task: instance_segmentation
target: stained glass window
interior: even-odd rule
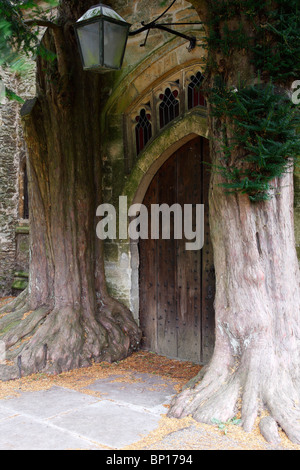
[[[206,106],[206,101],[203,95],[202,88],[201,90],[202,83],[204,78],[200,71],[195,74],[196,75],[192,75],[191,80],[188,86],[188,109],[191,109],[197,106]]]
[[[187,72],[174,74],[170,79],[152,89],[148,94],[140,99],[135,110],[130,111],[130,124],[128,121],[128,131],[130,126],[131,131],[128,140],[128,150],[132,159],[139,155],[144,149],[149,141],[158,135],[167,125],[180,116],[183,116],[185,112],[199,106],[203,107],[207,106],[203,91],[203,82],[204,78],[199,69],[193,66]],[[186,84],[184,88],[182,84]]]
[[[147,113],[145,109],[142,109],[139,114],[136,118],[137,125],[135,126],[136,144],[136,149],[137,155],[143,150],[147,143],[151,138],[152,134],[151,115]]]
[[[159,110],[160,128],[162,128],[174,119],[179,116],[179,109],[180,111],[179,101],[177,98],[179,94],[178,90],[174,90],[173,93],[170,88],[166,88],[165,93],[160,95],[159,97],[162,102],[160,103]]]

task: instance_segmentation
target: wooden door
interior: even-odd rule
[[[214,312],[213,305],[215,290],[215,282],[212,249],[209,230],[208,211],[209,167],[203,162],[209,162],[209,149],[208,140],[198,137],[186,144],[172,155],[162,166],[153,179],[145,196],[143,203],[148,209],[150,228],[151,222],[151,204],[164,204],[171,206],[178,202],[183,209],[185,204],[204,204],[204,247],[200,250],[190,251],[186,250],[186,238],[174,239],[174,221],[171,217],[171,236],[169,240],[161,239],[151,239],[149,228],[149,238],[139,241],[140,263],[140,324],[143,331],[143,347],[169,357],[192,361],[198,363],[207,363],[213,353],[214,339]]]

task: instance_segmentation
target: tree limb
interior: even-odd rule
[[[24,21],[24,24],[28,26],[40,26],[50,28],[56,30],[60,29],[60,26],[53,22],[48,20],[34,19],[32,20],[28,20]]]

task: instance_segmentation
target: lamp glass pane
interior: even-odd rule
[[[94,67],[99,66],[101,58],[100,55],[100,37],[102,26],[101,22],[96,22],[94,23],[88,24],[78,28],[77,31],[81,49],[83,59],[85,68],[90,68]]]
[[[125,22],[125,20],[117,13],[112,9],[108,7],[104,6],[102,8],[102,15],[106,16],[104,17],[112,18],[118,21],[122,21]]]
[[[104,21],[104,65],[109,68],[117,69],[121,68],[125,49],[127,41],[128,33],[129,28],[127,24],[122,25],[114,23],[108,21]]]
[[[125,20],[117,13],[111,8],[104,5],[99,5],[90,8],[78,21],[78,22],[87,20],[98,17],[102,17],[104,16],[110,18],[112,18],[118,21],[122,21],[125,22]]]

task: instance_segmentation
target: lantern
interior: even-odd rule
[[[120,69],[122,65],[128,38],[130,26],[125,20],[110,7],[102,4],[93,6],[75,23],[75,29],[79,46],[82,63],[84,70],[96,72],[100,72],[106,69]]]

